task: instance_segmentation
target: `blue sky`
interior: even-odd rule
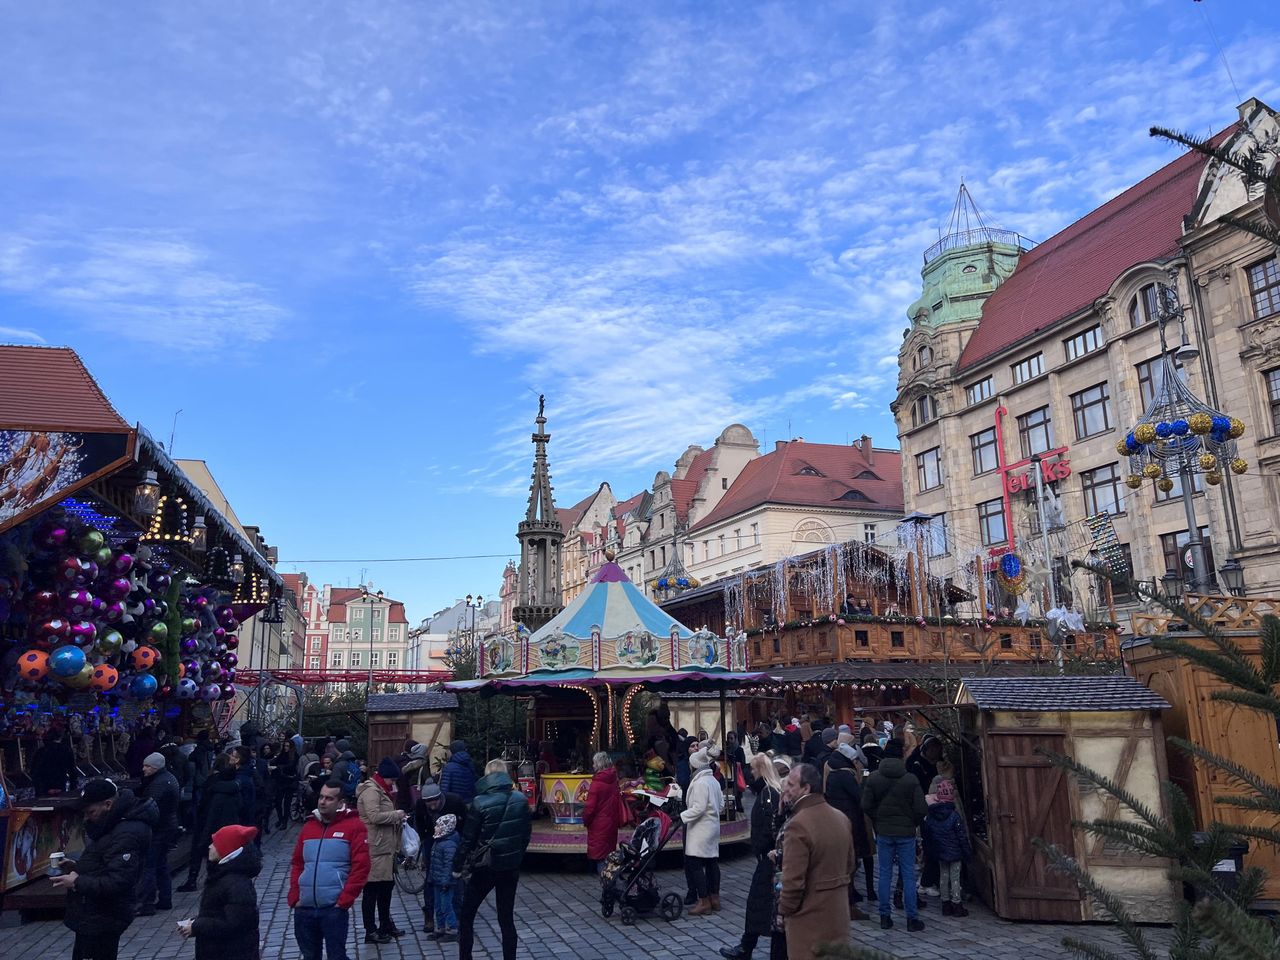
[[[621,497],[644,487],[691,442],[709,443],[728,422],[743,421],[770,445],[789,433],[831,443],[866,434],[894,446],[889,403],[906,307],[917,295],[921,252],[939,235],[962,175],[989,220],[1041,240],[1174,156],[1173,147],[1147,138],[1153,122],[1205,133],[1232,122],[1238,101],[1209,29],[1215,29],[1240,93],[1280,105],[1280,27],[1270,2],[670,4],[425,2],[121,4],[5,1],[0,48],[0,340],[74,345],[125,416],[165,440],[179,408],[175,455],[207,459],[244,521],[259,524],[285,561],[497,554],[493,559],[410,564],[306,563],[313,580],[354,584],[364,574],[422,618],[467,592],[493,595],[525,500],[535,393],[547,393],[558,502],[573,503],[606,478]]]

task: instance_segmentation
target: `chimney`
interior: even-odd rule
[[[867,465],[874,466],[874,451],[872,441],[870,437],[864,433],[858,442],[859,448]]]
[[[787,443],[788,442],[783,440],[775,441],[775,452],[783,450]]]

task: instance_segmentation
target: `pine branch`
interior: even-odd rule
[[[1121,804],[1130,810],[1142,821],[1155,830],[1167,830],[1167,824],[1146,805],[1133,794],[1110,778],[1080,763],[1073,758],[1060,755],[1044,749],[1037,749],[1036,752],[1046,757],[1055,765],[1086,779],[1102,790],[1116,798]]]
[[[1219,690],[1211,693],[1211,699],[1224,702],[1235,703],[1256,711],[1268,714],[1280,719],[1280,699],[1272,694],[1261,694],[1250,691],[1228,690]]]
[[[1272,614],[1266,614],[1262,619],[1261,642],[1261,655],[1262,667],[1261,672],[1264,680],[1273,685],[1280,683],[1280,618]]]
[[[1152,126],[1148,132],[1151,136],[1173,141],[1203,155],[1216,160],[1237,170],[1243,174],[1247,184],[1254,184],[1264,182],[1266,177],[1256,159],[1250,153],[1243,158],[1237,157],[1223,147],[1213,145],[1206,139],[1156,126]]]
[[[1170,737],[1167,741],[1180,750],[1227,774],[1230,781],[1254,790],[1257,795],[1269,799],[1273,805],[1270,809],[1280,815],[1280,788],[1242,765],[1179,737]]]
[[[1044,854],[1052,867],[1070,876],[1081,890],[1087,893],[1104,912],[1112,917],[1124,938],[1132,947],[1136,955],[1143,960],[1157,960],[1135,920],[1118,897],[1099,883],[1073,858],[1068,856],[1057,847],[1035,837],[1032,844]],[[1086,954],[1091,957],[1106,957],[1106,954]]]
[[[1265,694],[1270,690],[1270,686],[1258,671],[1237,648],[1232,652],[1227,651],[1235,645],[1223,638],[1206,634],[1210,640],[1219,645],[1220,653],[1205,649],[1179,637],[1165,636],[1152,638],[1152,646],[1159,651],[1169,653],[1203,667],[1208,671],[1231,685],[1260,694]]]
[[[1216,942],[1221,956],[1235,960],[1273,960],[1280,952],[1280,944],[1273,929],[1264,921],[1250,916],[1239,908],[1217,901],[1209,901],[1198,906],[1195,916],[1198,922]]]
[[[1069,936],[1062,939],[1062,945],[1076,955],[1091,960],[1122,960],[1118,955],[1102,948],[1093,942],[1080,940]]]
[[[1263,843],[1268,843],[1280,848],[1280,829],[1275,829],[1249,825],[1234,826],[1232,831],[1242,838],[1248,838]]]
[[[1175,858],[1179,849],[1176,843],[1171,843],[1172,835],[1165,832],[1154,830],[1134,821],[1102,820],[1073,821],[1073,826],[1101,839],[1119,844],[1138,853],[1154,857],[1164,857]]]

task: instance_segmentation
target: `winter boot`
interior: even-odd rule
[[[712,912],[711,898],[707,898],[699,898],[694,905],[688,911],[688,915],[693,916],[700,916],[708,914]]]

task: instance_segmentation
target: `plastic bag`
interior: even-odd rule
[[[403,825],[400,845],[401,851],[406,858],[413,859],[417,857],[421,848],[421,840],[417,831],[410,823],[407,822]]]

